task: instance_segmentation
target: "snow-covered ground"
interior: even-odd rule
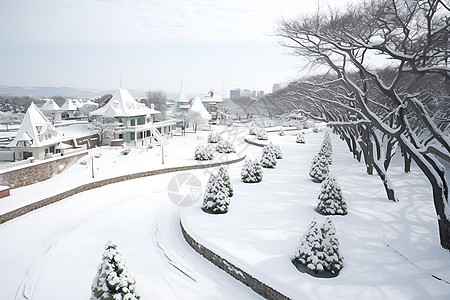
[[[206,215],[200,208],[201,200],[191,207],[180,209],[169,200],[168,183],[178,174],[168,174],[127,181],[82,193],[0,225],[0,299],[87,299],[90,294],[90,287],[106,243],[109,239],[117,244],[131,272],[135,274],[138,288],[143,299],[259,299],[251,290],[228,276],[197,254],[185,244],[179,229],[180,214],[186,229],[195,239],[263,281],[294,299],[413,299],[448,299],[450,295],[450,253],[439,247],[436,220],[428,183],[416,169],[410,174],[402,174],[400,165],[391,168],[400,203],[387,202],[379,177],[365,175],[363,165],[354,161],[343,142],[332,134],[334,163],[331,168],[343,190],[349,210],[348,216],[333,217],[344,258],[344,268],[336,279],[318,279],[299,272],[289,260],[313,216],[320,220],[325,218],[315,212],[320,184],[312,183],[307,174],[312,158],[317,152],[324,133],[306,134],[307,144],[297,144],[292,131],[281,137],[269,132],[270,139],[281,146],[284,156],[275,169],[264,169],[263,182],[255,184],[245,184],[240,181],[240,169],[243,162],[228,166],[235,192],[228,215]],[[0,214],[29,203],[94,180],[165,167],[194,164],[193,153],[197,144],[206,143],[207,131],[174,138],[164,148],[165,162],[163,166],[160,147],[149,149],[132,149],[128,155],[120,155],[121,149],[103,147],[91,151],[87,165],[76,164],[61,174],[39,184],[12,190],[11,196],[0,200]],[[241,143],[246,132],[243,128],[214,127],[214,131],[224,131],[223,136],[233,141],[238,148],[238,154],[226,156],[216,154],[217,159],[235,158],[243,154],[256,158],[260,157],[262,148]],[[203,190],[210,174],[206,169],[188,172],[200,180]],[[102,155],[94,160],[95,179],[91,177],[91,157]]]
[[[234,189],[229,212],[224,215],[205,214],[200,208],[201,203],[182,211],[182,221],[187,230],[196,240],[257,278],[293,299],[427,299],[450,299],[450,252],[442,249],[439,244],[437,224],[429,184],[416,168],[409,174],[401,173],[401,162],[395,162],[390,171],[400,202],[395,203],[387,201],[379,177],[367,175],[363,164],[354,160],[343,142],[336,136],[332,135],[334,160],[331,171],[342,188],[350,212],[345,216],[332,216],[340,243],[340,250],[344,258],[344,268],[337,278],[318,279],[299,272],[290,261],[301,237],[314,217],[321,224],[326,218],[315,211],[321,184],[312,182],[308,175],[311,160],[318,151],[324,133],[306,134],[307,144],[297,144],[291,132],[282,137],[269,132],[270,140],[281,146],[284,156],[278,163],[275,169],[264,169],[263,182],[254,184],[247,184],[240,181],[240,167],[243,163],[232,165],[229,170]],[[260,158],[261,148],[254,147],[247,150],[249,157]]]

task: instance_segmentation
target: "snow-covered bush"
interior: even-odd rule
[[[312,131],[314,133],[319,133],[320,131],[319,127],[315,126],[314,127]]]
[[[332,164],[332,144],[331,139],[328,132],[326,132],[324,136],[324,139],[321,144],[319,151],[319,155],[324,155],[327,159],[329,164]]]
[[[244,164],[241,171],[241,180],[246,183],[253,183],[262,182],[263,172],[261,165],[255,160],[247,159]]]
[[[279,136],[285,136],[285,134],[283,128],[281,127],[278,133]]]
[[[228,207],[230,203],[230,199],[228,195],[229,191],[225,184],[224,179],[220,176],[215,174],[211,174],[207,184],[202,207],[203,211],[214,214],[223,214],[228,212]]]
[[[252,135],[257,135],[261,128],[255,124],[252,124],[250,128],[249,129],[249,134]]]
[[[216,151],[220,153],[232,153],[236,152],[234,146],[228,141],[224,140],[220,140],[217,144],[216,147]]]
[[[326,266],[325,270],[330,273],[337,275],[343,267],[343,258],[339,250],[339,242],[336,235],[336,230],[335,226],[330,218],[326,218],[325,222],[322,225],[321,229],[323,240],[323,245],[325,256]]]
[[[304,143],[302,144],[306,143],[305,133],[303,132],[299,132],[296,137],[296,143]]]
[[[327,215],[347,215],[347,206],[340,187],[335,178],[328,176],[322,183],[320,193],[318,197],[319,201],[317,208],[320,213]]]
[[[277,164],[277,160],[276,158],[274,146],[269,144],[269,145],[264,146],[262,150],[262,155],[261,160],[260,162],[262,167],[269,168],[274,168]]]
[[[313,159],[311,164],[311,168],[309,174],[309,175],[313,180],[315,182],[321,182],[325,180],[328,176],[329,172],[329,168],[328,159],[323,155],[316,155]]]
[[[275,148],[275,155],[277,159],[282,159],[283,157],[283,155],[280,147],[278,144],[274,146]]]
[[[234,192],[231,182],[230,176],[228,170],[225,166],[221,165],[218,171],[218,176],[222,177],[223,180],[226,188],[227,188],[227,193],[228,197],[232,197]]]
[[[279,145],[274,145],[274,144],[270,142],[267,146],[271,148],[271,152],[274,154],[277,159],[282,159],[283,157],[281,149]]]
[[[140,297],[136,291],[136,282],[133,275],[129,274],[127,268],[120,252],[118,251],[117,246],[110,241],[108,241],[105,247],[105,251],[102,257],[102,261],[98,268],[98,270],[91,287],[91,300],[117,299],[136,300],[140,299]]]
[[[320,228],[319,227],[315,219],[312,220],[308,230],[302,238],[300,244],[293,257],[292,262],[296,265],[301,265],[305,267],[316,274],[328,273],[333,276],[336,276],[343,267],[343,258],[339,252],[339,243],[335,235],[336,231],[331,219],[328,218]]]
[[[208,135],[207,140],[207,142],[210,143],[218,143],[221,139],[220,135],[217,133],[212,132]]]
[[[213,157],[213,152],[210,146],[204,146],[200,145],[196,147],[194,155],[195,156],[195,160],[211,160]]]
[[[268,140],[268,135],[265,129],[260,129],[260,130],[257,134],[257,139],[260,140]]]

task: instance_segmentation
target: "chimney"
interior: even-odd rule
[[[155,103],[151,103],[150,106],[150,107],[153,111],[155,109],[154,104]]]

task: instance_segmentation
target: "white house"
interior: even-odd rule
[[[34,157],[37,159],[43,159],[48,155],[56,153],[56,147],[62,140],[62,136],[58,133],[56,129],[52,124],[37,107],[33,102],[32,102],[25,115],[18,132],[13,141],[9,143],[7,147],[14,151],[15,160],[22,160],[30,157]]]
[[[119,89],[106,105],[90,113],[90,115],[96,118],[97,122],[105,124],[111,124],[111,130],[112,136],[103,141],[106,145],[114,141],[115,145],[119,141],[125,145],[130,146],[139,146],[150,145],[156,141],[161,142],[163,137],[170,137],[175,127],[175,121],[171,120],[158,122],[154,122],[154,115],[161,113],[152,107],[150,108],[134,99],[126,89]]]
[[[61,106],[62,116],[62,118],[70,118],[74,117],[75,112],[76,112],[79,105],[78,101],[74,99],[66,99],[65,103]]]
[[[217,109],[217,104],[223,102],[223,98],[217,93],[213,90],[212,89],[203,97],[202,102],[208,112],[211,114],[212,120],[216,120],[218,118]]]
[[[46,117],[46,118],[52,122],[61,120],[61,109],[56,102],[52,99],[46,99],[46,101],[43,106],[42,105],[39,109]]]

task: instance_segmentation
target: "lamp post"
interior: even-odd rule
[[[92,174],[92,178],[94,178],[95,177],[94,172],[94,158],[100,158],[101,156],[101,154],[94,154],[96,155],[92,155],[91,158],[91,164]]]

